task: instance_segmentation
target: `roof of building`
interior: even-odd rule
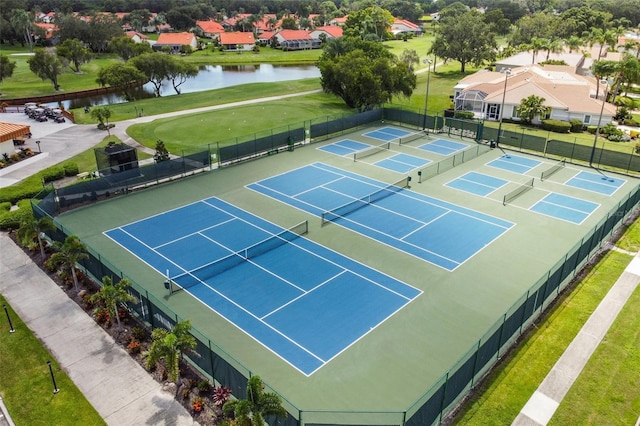
[[[309,31],[305,30],[282,30],[276,35],[285,40],[312,40],[312,38]]]
[[[594,98],[596,82],[594,78],[575,74],[571,66],[548,66],[533,65],[529,67],[512,68],[509,76],[502,73],[489,71],[478,72],[461,80],[456,87],[464,91],[477,91],[485,94],[484,102],[501,103],[506,83],[506,94],[504,94],[504,102],[511,105],[519,104],[522,99],[532,95],[536,95],[545,99],[545,105],[558,109],[594,114],[598,114],[602,107],[602,101]],[[616,106],[606,103],[604,108],[607,114],[615,114]]]
[[[144,40],[148,40],[150,38],[144,34],[134,31],[127,31],[125,33],[127,37],[132,38],[137,35],[140,39]]]
[[[396,26],[405,26],[409,28],[417,30],[421,28],[417,25],[409,21],[401,19],[395,18],[393,24],[391,25]]]
[[[204,33],[211,33],[209,34],[221,33],[225,31],[223,26],[219,23],[211,20],[206,20],[208,21],[196,21],[196,26],[200,27]]]
[[[195,38],[194,34],[186,32],[179,33],[161,33],[158,38],[156,45],[190,45]]]
[[[12,123],[0,122],[0,143],[22,137],[28,133],[30,133],[30,126],[26,125]]]
[[[524,52],[520,52],[507,58],[502,59],[496,62],[497,65],[505,65],[513,67],[526,66],[534,64],[538,64],[547,60],[547,51],[539,51],[535,56],[535,60],[532,51],[526,51]],[[563,60],[566,64],[575,68],[582,62],[584,55],[583,53],[550,53],[548,60]]]
[[[259,41],[260,40],[270,40],[274,35],[275,37],[276,33],[275,31],[266,31],[262,33],[258,36]]]
[[[251,44],[255,44],[255,40],[254,36],[252,32],[225,32],[220,34],[220,43],[223,45]]]
[[[336,26],[320,26],[322,27],[318,27],[313,31],[322,31],[326,33],[335,38],[341,37],[343,35],[343,31],[342,27]]]

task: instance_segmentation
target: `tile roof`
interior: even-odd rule
[[[143,40],[147,40],[150,38],[144,34],[134,31],[128,31],[124,33],[130,38],[134,38],[132,37],[137,36],[141,39]]]
[[[312,40],[312,38],[309,31],[305,30],[281,30],[277,35],[281,38],[285,40]]]
[[[220,34],[220,43],[223,45],[251,44],[255,44],[255,39],[252,32],[225,32]]]
[[[342,27],[336,26],[320,26],[322,27],[318,27],[313,31],[323,31],[335,38],[341,37],[343,35],[343,31]]]
[[[196,21],[196,26],[200,27],[204,33],[214,34],[215,33],[221,33],[225,31],[223,26],[219,23],[214,21],[209,20],[207,21]]]
[[[182,32],[180,33],[161,33],[157,40],[157,45],[191,45],[191,44],[195,38],[194,34],[186,32]]]

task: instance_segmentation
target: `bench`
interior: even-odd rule
[[[89,172],[83,172],[78,174],[75,176],[79,179],[84,179],[88,177],[89,177]]]

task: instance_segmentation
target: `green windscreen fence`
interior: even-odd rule
[[[311,120],[310,125],[310,133],[312,140],[316,141],[325,140],[334,135],[338,135],[346,132],[350,132],[354,129],[383,119],[383,109],[379,108],[373,110],[367,111],[352,115],[344,116],[339,118],[329,117]]]
[[[231,141],[225,141],[218,143],[218,160],[221,165],[228,163],[236,162],[253,158],[266,154],[278,152],[283,149],[293,149],[296,143],[304,142],[305,138],[305,129],[302,127],[276,133],[261,135],[256,134],[252,139],[240,142],[236,139]]]

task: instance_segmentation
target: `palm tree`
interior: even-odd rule
[[[545,50],[547,51],[546,60],[547,61],[548,61],[551,53],[559,53],[563,51],[563,42],[561,39],[555,38],[554,39],[548,40],[548,42],[545,46]]]
[[[545,48],[547,40],[542,38],[536,37],[531,38],[531,42],[527,47],[532,53],[532,64],[534,64],[538,53],[542,50],[545,50]]]
[[[10,23],[18,35],[19,34],[22,33],[26,42],[28,43],[30,52],[33,52],[33,43],[31,25],[31,20],[27,11],[20,9],[15,9],[11,11]]]
[[[149,350],[145,352],[147,369],[149,369],[157,364],[160,360],[164,360],[165,368],[170,379],[174,382],[178,382],[179,378],[179,360],[183,352],[195,348],[196,344],[195,338],[190,333],[191,325],[189,320],[176,323],[171,331],[162,328],[158,328],[153,331],[151,336],[153,341]]]
[[[48,217],[44,217],[38,220],[31,216],[22,221],[16,235],[21,245],[26,246],[33,242],[34,238],[37,238],[40,250],[42,260],[44,261],[45,255],[43,240],[43,233],[46,231],[57,229],[56,228],[52,219]]]
[[[593,63],[592,68],[592,72],[596,78],[596,100],[599,96],[600,80],[606,77],[610,77],[616,74],[619,66],[618,62],[609,60],[598,60]]]
[[[405,49],[400,55],[399,60],[404,63],[407,64],[408,68],[412,71],[414,70],[414,65],[419,64],[420,62],[419,57],[416,51],[412,49]]]
[[[234,417],[234,420],[229,424],[243,426],[263,426],[265,423],[264,416],[271,415],[275,415],[279,417],[286,417],[286,410],[281,406],[282,402],[279,396],[272,392],[264,392],[264,384],[259,376],[253,375],[247,383],[246,400],[231,400],[225,403],[223,407],[223,412],[226,417]]]
[[[118,305],[128,302],[136,303],[136,298],[127,292],[127,288],[132,284],[128,279],[122,279],[114,285],[112,278],[108,276],[103,276],[102,281],[103,285],[100,291],[91,296],[91,302],[103,303],[109,314],[111,324],[113,324],[113,318],[115,317],[119,328],[123,328],[122,327],[118,313]]]
[[[81,242],[76,235],[69,235],[62,244],[58,242],[54,243],[54,247],[58,251],[51,256],[50,261],[55,266],[65,266],[70,268],[74,284],[76,290],[78,290],[78,281],[76,273],[76,265],[79,261],[89,257],[86,251],[87,249],[85,244]]]
[[[531,95],[526,98],[522,99],[519,106],[517,107],[518,115],[521,119],[523,123],[530,124],[536,116],[544,117],[550,110],[550,107],[545,106],[544,103],[546,99],[535,95]]]
[[[573,53],[573,52],[578,50],[579,48],[583,46],[584,42],[580,37],[573,35],[566,40],[565,39],[565,44],[569,49],[569,53]]]

